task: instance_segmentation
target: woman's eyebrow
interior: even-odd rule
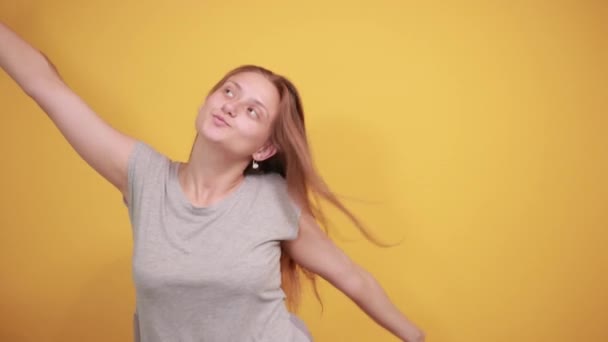
[[[268,110],[264,104],[259,100],[254,98],[254,102],[259,105],[264,109],[266,117],[268,114]],[[241,86],[238,82],[230,80],[229,83],[233,83],[238,89],[240,91],[242,91],[242,87]]]

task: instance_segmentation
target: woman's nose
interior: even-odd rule
[[[231,102],[226,102],[222,107],[222,111],[223,111],[230,116],[233,117],[236,115],[235,105]]]

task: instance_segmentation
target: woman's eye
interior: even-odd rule
[[[232,90],[229,88],[225,88],[224,92],[226,92],[224,93],[230,97],[234,96],[233,95]]]
[[[257,112],[254,108],[250,107],[246,110],[248,110],[249,114],[255,117],[258,117],[258,113]]]

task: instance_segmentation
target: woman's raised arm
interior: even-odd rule
[[[101,175],[122,192],[125,198],[129,198],[127,194],[127,168],[128,158],[135,143],[135,139],[116,130],[95,113],[86,103],[65,84],[56,68],[45,55],[33,47],[7,26],[0,22],[0,67],[19,85],[23,91],[37,103],[49,117],[69,143],[82,158]],[[4,115],[14,115],[5,111]]]

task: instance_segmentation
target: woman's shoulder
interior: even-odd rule
[[[297,235],[298,220],[301,212],[300,207],[291,195],[287,185],[287,180],[277,173],[269,173],[265,174],[259,174],[249,175],[253,181],[257,183],[255,194],[256,198],[256,202],[260,209],[263,210],[265,217],[274,217],[284,224],[278,224],[282,227],[292,227],[293,229],[289,233],[286,239],[294,239]]]
[[[280,174],[276,173],[267,173],[265,174],[256,174],[248,175],[250,182],[255,184],[256,192],[258,196],[267,197],[272,197],[282,201],[286,200],[289,192],[286,180]]]
[[[286,187],[286,181],[280,174],[276,173],[265,173],[261,174],[253,174],[246,176],[248,177],[252,180],[259,183],[269,185],[275,186]]]
[[[142,162],[153,164],[165,164],[169,163],[173,161],[169,156],[163,153],[153,145],[142,140],[137,140],[131,153],[130,159],[134,162],[139,159]]]
[[[282,203],[291,203],[291,204],[299,207],[299,202],[294,200],[297,198],[289,187],[285,178],[277,173],[269,173],[265,174],[260,174],[250,175],[254,182],[258,183],[258,194],[264,196],[270,196]]]

